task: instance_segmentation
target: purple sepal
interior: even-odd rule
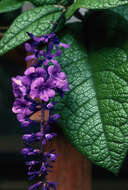
[[[34,142],[38,139],[36,139],[36,135],[32,133],[33,134],[27,134],[23,135],[22,139],[24,139],[22,140],[29,144],[30,143]]]
[[[57,158],[58,154],[49,152],[45,154],[46,157],[50,159],[50,161],[55,162]]]
[[[48,134],[49,133],[45,134],[45,138],[46,140],[50,140],[55,137],[56,137],[56,133],[52,133]]]
[[[60,117],[60,115],[59,114],[55,114],[53,115],[52,115],[50,119],[53,121],[55,121],[59,119]]]
[[[40,186],[41,186],[43,182],[41,182],[41,181],[37,183],[30,186],[28,190],[38,190]]]

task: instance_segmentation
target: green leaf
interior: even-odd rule
[[[0,55],[1,55],[7,52],[12,49],[21,44],[29,39],[29,37],[26,32],[30,32],[34,34],[35,35],[39,36],[50,32],[53,26],[53,23],[56,22],[62,13],[63,9],[58,6],[59,7],[48,5],[50,6],[46,6],[40,7],[26,11],[16,18],[16,19],[6,33],[0,42]]]
[[[22,5],[26,2],[22,0],[23,1],[17,0],[3,0],[1,1],[0,2],[0,13],[4,13],[16,10],[22,7]]]
[[[81,8],[96,9],[106,9],[115,7],[120,6],[126,4],[128,4],[128,0],[77,0],[75,4],[74,2],[68,9],[66,14],[66,18],[69,19],[74,13],[77,9]]]
[[[86,34],[81,34],[81,27],[78,23],[75,27],[80,29],[80,31],[76,35],[75,28],[69,27],[62,35],[62,42],[70,44],[70,49],[63,50],[63,55],[59,59],[63,71],[65,71],[70,85],[70,91],[65,95],[63,99],[59,99],[59,102],[57,106],[58,112],[60,112],[61,118],[61,125],[65,134],[74,146],[84,155],[94,163],[105,168],[114,173],[118,172],[126,155],[128,148],[128,78],[128,64],[127,55],[124,50],[117,48],[104,48],[88,55],[86,49],[82,45],[84,40],[80,39]]]
[[[74,0],[29,0],[29,1],[38,6],[43,5],[47,5],[50,4],[48,5],[54,4],[63,5],[63,6],[71,4],[73,1]]]

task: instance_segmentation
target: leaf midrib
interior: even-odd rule
[[[111,153],[113,151],[111,151],[107,142],[108,142],[107,139],[106,132],[104,128],[104,123],[102,118],[102,114],[101,114],[99,102],[97,94],[97,89],[94,77],[95,72],[94,72],[92,68],[92,64],[88,64],[90,65],[90,69],[92,77],[93,88],[95,92],[96,98],[96,102],[99,114],[100,118],[103,131],[103,132],[105,139],[106,146],[109,154],[108,153],[108,157],[109,157],[112,164],[113,165],[114,165],[113,160]]]

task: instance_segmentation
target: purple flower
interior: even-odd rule
[[[26,162],[26,165],[29,166],[33,166],[39,164],[39,161],[31,160],[33,161]]]
[[[53,51],[54,45],[53,41],[51,41],[48,43],[48,47],[46,52],[45,50],[43,53],[44,58],[43,63],[45,66],[49,64],[47,63],[51,63],[50,62],[54,64],[58,64],[58,61],[56,60],[54,60],[54,58],[61,55],[62,53],[61,49],[60,51],[57,45],[56,48],[56,53],[53,54],[52,51]]]
[[[54,108],[55,102],[51,102],[51,98],[54,98],[56,91],[60,96],[65,94],[63,93],[69,90],[69,85],[65,73],[61,71],[61,68],[57,60],[54,59],[62,54],[62,50],[60,50],[60,47],[69,48],[69,45],[60,42],[58,38],[53,31],[52,33],[44,35],[37,37],[30,33],[27,34],[31,37],[30,43],[25,43],[25,48],[30,54],[26,57],[26,61],[30,61],[35,64],[30,67],[25,71],[23,76],[12,77],[12,83],[14,95],[16,98],[12,108],[13,112],[17,114],[17,118],[21,123],[22,126],[26,127],[26,134],[24,134],[22,138],[26,146],[27,147],[22,149],[21,153],[28,159],[26,163],[28,170],[29,179],[31,180],[42,177],[42,180],[37,183],[30,186],[28,190],[56,190],[57,183],[47,182],[47,176],[53,167],[50,162],[55,162],[58,155],[55,153],[55,149],[48,152],[44,152],[44,144],[45,144],[56,136],[57,133],[51,132],[50,124],[60,118],[60,114],[52,114]],[[34,132],[30,131],[30,127],[34,122],[34,118],[33,120],[29,119],[37,116],[39,112],[39,119],[35,119],[35,122],[41,118],[40,125],[40,132],[32,133]],[[34,144],[38,140],[40,143],[40,149],[34,148]],[[42,117],[40,116],[42,112]]]
[[[58,64],[58,61],[53,59],[55,58],[55,57],[60,55],[59,52],[58,52],[54,54],[53,54],[50,52],[44,52],[43,54],[44,58],[43,63],[46,67],[48,64],[49,63]]]
[[[43,57],[43,53],[45,53],[41,50],[39,51],[35,49],[34,51],[33,49],[34,54],[29,54],[31,55],[26,56],[25,61],[30,61],[31,59],[31,63],[32,65],[35,61],[35,60],[39,59],[42,55]],[[32,62],[32,60],[33,60],[33,61]]]
[[[30,116],[25,113],[18,113],[17,116],[17,120],[22,123],[20,124],[24,127],[25,127],[29,126],[32,122],[29,118],[29,117]]]
[[[55,33],[46,34],[39,37],[34,36],[32,33],[28,33],[28,34],[31,38],[32,40],[38,43],[42,42],[45,43],[49,43],[47,42],[55,36]]]
[[[60,115],[59,114],[55,114],[51,116],[50,119],[51,121],[55,121],[59,119],[60,117]]]
[[[42,167],[41,165],[40,173],[43,174],[45,173],[47,175],[48,170],[47,166],[48,167],[47,161],[46,163],[44,162],[42,162]]]
[[[34,149],[30,148],[23,148],[21,152],[21,154],[26,155]]]
[[[56,186],[59,184],[54,182],[55,183],[52,182],[48,182],[48,186],[50,190],[51,189],[56,190]]]
[[[34,135],[36,135],[36,139],[38,140],[42,140],[41,139],[43,136],[44,135],[40,132],[38,132]]]
[[[48,72],[50,77],[55,83],[56,87],[62,90],[63,91],[69,91],[69,86],[68,82],[66,78],[66,74],[63,72],[61,72],[61,69],[59,64],[55,65],[52,65],[48,67]]]
[[[44,183],[41,190],[48,190],[47,185],[48,184]]]
[[[27,69],[26,70],[24,73],[24,75],[27,77],[25,78],[27,81],[27,83],[31,84],[33,80],[35,80],[37,78],[41,77],[45,79],[47,77],[47,73],[46,73],[45,69],[44,69],[41,67],[36,67],[38,68],[32,67],[30,67]]]
[[[23,154],[25,156],[30,156],[39,155],[40,154],[40,150],[38,149],[36,149],[29,147],[27,148],[22,149],[21,154]]]
[[[55,36],[52,41],[53,41],[53,42],[57,47],[60,46],[66,48],[70,48],[69,44],[67,44],[60,42],[58,37],[56,36]]]
[[[53,109],[53,108],[56,103],[57,102],[50,102],[52,103],[48,103],[47,106],[48,109]]]
[[[55,95],[55,90],[51,88],[53,88],[52,80],[47,80],[46,83],[43,77],[40,77],[36,79],[32,82],[31,87],[30,95],[32,99],[39,98],[44,101],[47,102],[49,101],[49,98],[53,98]]]
[[[31,161],[26,162],[26,164],[28,167],[28,171],[32,171],[30,170],[34,169],[35,166],[39,165],[40,162],[38,161],[33,160]]]
[[[12,77],[12,83],[13,89],[13,93],[15,97],[20,97],[28,95],[27,94],[27,85],[28,85],[25,80],[25,77],[23,76],[16,76],[18,77],[13,78],[15,77]]]
[[[56,133],[47,133],[43,135],[42,142],[43,145],[46,144],[47,140],[49,141],[56,136]]]
[[[46,132],[45,137],[46,140],[50,140],[56,136],[56,133],[47,133]]]
[[[42,186],[42,189],[40,190],[52,190],[50,189],[56,190],[57,183],[50,182],[46,182],[48,183],[44,183]]]
[[[41,176],[41,175],[40,171],[34,171],[30,172],[29,170],[28,175],[29,177],[30,175],[29,179],[32,180],[36,178]]]
[[[45,155],[45,156],[51,160],[53,162],[55,162],[58,155],[59,154],[54,153],[50,153],[50,152]]]
[[[38,190],[39,188],[42,184],[41,180],[40,182],[37,183],[30,186],[28,190]]]
[[[27,134],[23,135],[22,139],[24,139],[22,140],[29,144],[36,141],[37,139],[36,140],[36,135],[33,133],[29,134]]]
[[[12,111],[17,114],[19,113],[23,114],[30,115],[31,111],[30,112],[30,107],[32,103],[28,101],[25,99],[23,98],[25,97],[20,97],[22,98],[16,98],[16,99],[13,105]]]

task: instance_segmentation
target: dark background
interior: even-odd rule
[[[13,101],[13,97],[11,83],[11,77],[22,73],[25,68],[25,63],[24,59],[25,55],[24,47],[19,47],[5,55],[0,58],[0,190],[24,190],[28,188],[27,173],[22,155],[20,155],[20,151],[23,146],[22,139],[21,141],[21,136],[23,132],[20,127],[20,123],[18,123],[15,116],[12,112],[11,109]],[[104,169],[94,165],[92,165],[92,182],[93,190],[128,190],[128,161],[127,156],[125,160],[118,176],[115,175],[109,172]],[[5,19],[8,26],[8,17],[3,15],[0,21],[0,25],[4,23]],[[13,15],[8,15],[13,18]]]

